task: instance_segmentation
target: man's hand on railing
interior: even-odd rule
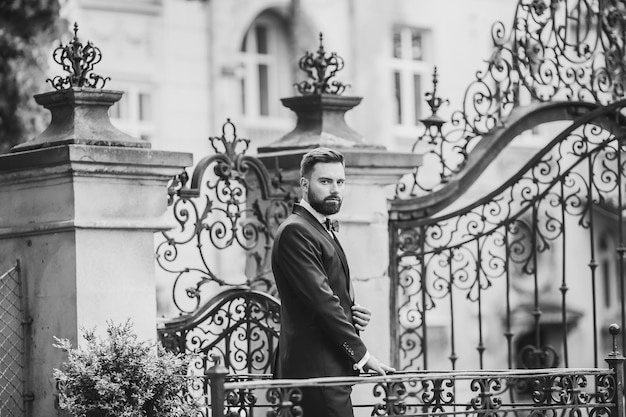
[[[393,368],[378,361],[378,359],[373,356],[370,356],[366,363],[364,367],[364,371],[368,372],[373,371],[379,374],[384,376],[389,372],[393,372],[397,371]]]
[[[352,315],[355,328],[360,332],[363,332],[370,321],[371,317],[371,311],[365,307],[355,303],[352,307]]]

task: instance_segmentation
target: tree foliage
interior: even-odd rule
[[[5,153],[13,146],[29,139],[42,131],[47,125],[48,113],[35,103],[33,95],[46,91],[45,80],[54,42],[61,38],[62,34],[68,32],[68,23],[60,16],[61,0],[0,0],[0,153]]]

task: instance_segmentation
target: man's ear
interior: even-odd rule
[[[300,180],[300,185],[303,190],[306,190],[308,187],[309,181],[305,177],[301,177]]]

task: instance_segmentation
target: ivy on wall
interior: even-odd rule
[[[0,154],[8,152],[12,146],[32,138],[47,126],[49,115],[33,100],[33,95],[47,91],[45,86],[46,72],[52,52],[62,34],[68,32],[68,25],[60,15],[63,0],[0,0]]]

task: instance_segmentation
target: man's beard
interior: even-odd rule
[[[318,212],[326,216],[330,216],[339,212],[342,202],[341,197],[337,196],[330,196],[324,199],[319,199],[309,190],[307,194],[309,204]]]

